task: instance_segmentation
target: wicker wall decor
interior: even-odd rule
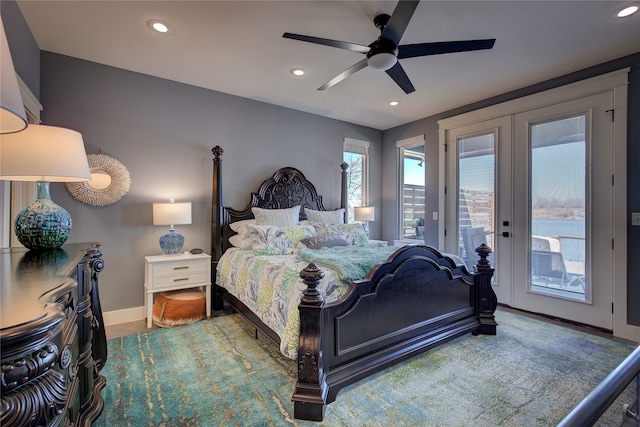
[[[129,172],[125,166],[115,158],[102,154],[88,154],[87,157],[93,180],[84,182],[70,182],[65,184],[68,191],[76,200],[91,206],[107,206],[118,202],[123,196],[127,194],[130,188],[131,180]]]

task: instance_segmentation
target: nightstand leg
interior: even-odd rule
[[[147,328],[148,332],[150,332],[152,328],[152,320],[153,298],[153,293],[148,293],[147,291],[146,296],[146,301],[147,321]]]

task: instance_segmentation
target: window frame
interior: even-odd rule
[[[343,144],[343,161],[346,161],[345,156],[347,153],[361,156],[361,184],[360,199],[361,203],[359,206],[369,206],[369,153],[370,142],[346,137],[345,136]],[[347,188],[346,222],[353,222],[353,208],[357,206],[350,203],[349,194],[349,189]],[[350,177],[351,171],[351,164],[347,171]]]
[[[396,178],[397,184],[396,217],[396,238],[402,241],[414,242],[420,239],[406,239],[404,233],[404,182],[405,172],[404,168],[405,150],[423,145],[423,153],[426,153],[426,142],[424,134],[396,141],[397,153],[397,169],[398,173]],[[425,190],[426,194],[426,157],[424,160]],[[424,209],[426,214],[426,201],[425,203]]]

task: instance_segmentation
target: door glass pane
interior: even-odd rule
[[[495,208],[495,133],[491,133],[458,140],[458,175],[459,191],[458,206],[459,254],[472,272],[479,258],[475,250],[483,242],[494,250],[490,257],[490,262],[494,267],[495,242],[494,238]]]
[[[586,243],[585,239],[586,185],[586,115],[582,115],[548,122],[530,125],[530,172],[531,176],[530,213],[531,246],[530,259],[531,273],[530,290],[566,298],[585,300],[585,263]]]
[[[424,240],[425,200],[425,170],[424,144],[403,148],[403,182],[402,189],[403,193],[402,204],[402,209],[401,239],[409,239]]]

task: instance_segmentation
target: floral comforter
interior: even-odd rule
[[[298,274],[309,264],[309,259],[304,260],[295,255],[258,255],[252,250],[244,250],[230,247],[219,260],[216,275],[216,282],[241,301],[268,326],[279,335],[281,340],[280,349],[283,355],[296,360],[299,335],[299,316],[298,305],[302,292],[306,286]],[[342,273],[338,273],[327,265],[317,262],[318,266],[326,273],[319,288],[324,295],[326,303],[336,301],[348,290],[350,282],[341,280]],[[385,260],[392,252],[394,248],[383,248],[379,255],[380,261]]]

